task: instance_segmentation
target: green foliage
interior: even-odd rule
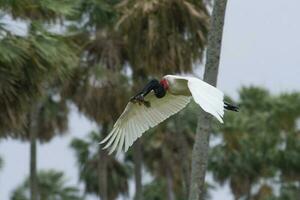
[[[167,186],[166,179],[165,177],[159,177],[161,178],[156,178],[149,183],[143,186],[143,194],[145,199],[150,200],[163,200],[168,199],[166,191]],[[209,188],[210,189],[214,189],[214,187],[212,185],[206,184],[205,189],[206,191],[204,200],[205,199],[211,199],[211,198],[208,193]],[[180,191],[176,191],[175,194],[176,194],[175,199],[177,200],[181,200],[186,199],[185,195],[184,194],[179,192]]]
[[[78,12],[76,12],[76,14],[71,16],[70,19],[75,21],[79,23],[83,28],[91,31],[94,27],[98,29],[106,27],[107,25],[112,26],[117,18],[117,14],[114,8],[114,6],[121,0],[78,0]]]
[[[299,186],[297,186],[294,184],[285,184],[287,185],[283,185],[280,189],[280,196],[278,197],[272,198],[272,200],[293,200],[299,198],[300,193]]]
[[[144,70],[145,74],[166,74],[184,72],[190,72],[193,68],[193,64],[198,61],[201,61],[201,57],[206,43],[206,38],[208,30],[208,22],[209,16],[203,1],[181,0],[131,0],[124,1],[117,7],[121,14],[117,26],[124,35],[127,46],[129,63],[136,71]]]
[[[143,191],[144,198],[148,200],[162,200],[167,199],[167,196],[165,190],[166,186],[165,179],[156,179],[158,180],[154,180],[148,184],[144,186]]]
[[[63,173],[61,172],[56,171],[52,170],[47,170],[49,171],[40,171],[38,174],[38,199],[44,200],[48,199],[48,200],[52,199],[59,200],[83,200],[83,199],[80,194],[78,189],[75,187],[66,185],[66,181]],[[18,188],[13,191],[12,195],[11,200],[28,200],[30,199],[28,195],[29,193],[29,179],[27,178]]]
[[[125,63],[125,56],[123,40],[121,36],[111,26],[117,15],[114,6],[118,1],[94,0],[80,1],[79,14],[71,17],[75,22],[68,28],[76,33],[73,38],[74,42],[82,47],[79,53],[80,61],[74,70],[71,79],[65,85],[64,93],[66,98],[70,99],[78,107],[79,111],[83,113],[90,119],[100,124],[110,124],[115,121],[124,108],[129,97],[128,93],[128,87],[129,79],[123,70]]]
[[[217,131],[224,141],[212,149],[210,157],[209,167],[218,182],[223,183],[228,180],[232,191],[236,198],[240,198],[244,196],[251,198],[251,188],[262,180],[268,180],[273,181],[280,174],[279,178],[283,183],[291,183],[299,181],[299,176],[300,160],[298,155],[300,138],[299,131],[296,126],[297,120],[300,116],[299,108],[300,104],[300,93],[283,94],[276,96],[271,96],[266,90],[259,88],[252,87],[248,88],[243,88],[240,92],[240,99],[237,103],[241,108],[239,113],[229,113],[225,115],[224,125]],[[262,191],[269,191],[265,185],[261,186]],[[270,188],[270,194],[272,194],[272,188]],[[284,188],[284,184],[280,185]],[[255,196],[260,196],[259,193]]]
[[[30,108],[30,105],[34,104],[38,98],[42,95],[43,91],[49,84],[55,80],[62,82],[66,78],[67,78],[71,68],[76,62],[76,52],[74,52],[74,46],[69,43],[66,39],[61,36],[48,32],[39,25],[41,24],[32,23],[30,31],[30,35],[22,37],[9,34],[0,40],[0,70],[1,74],[0,85],[0,104],[1,108],[0,121],[0,129],[2,133],[10,131],[23,125],[25,114]]]
[[[0,0],[0,8],[15,18],[26,20],[40,20],[46,22],[50,22],[54,23],[56,19],[61,18],[61,19],[66,16],[70,16],[76,14],[79,0],[37,0],[39,1],[33,0]]]
[[[129,97],[128,90],[128,81],[127,77],[122,74],[109,70],[101,69],[101,65],[96,65],[86,70],[82,70],[78,69],[74,74],[74,75],[66,85],[64,95],[73,101],[80,111],[93,121],[97,122],[99,124],[105,124],[112,125],[112,122],[116,120],[119,115],[125,107]]]

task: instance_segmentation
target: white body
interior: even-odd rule
[[[167,80],[169,86],[165,96],[162,98],[156,98],[153,92],[149,93],[145,98],[145,100],[150,102],[151,106],[149,108],[144,106],[143,104],[133,103],[129,102],[124,111],[114,125],[113,129],[108,136],[101,141],[101,144],[107,142],[104,148],[110,148],[110,154],[117,149],[119,154],[122,150],[127,151],[134,141],[150,128],[155,126],[184,108],[189,103],[191,98],[205,111],[213,115],[223,124],[224,104],[223,100],[224,96],[221,91],[199,79],[192,77],[187,77],[171,75],[167,75],[162,78]]]

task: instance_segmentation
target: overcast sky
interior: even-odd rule
[[[241,86],[257,85],[265,87],[275,93],[290,91],[300,91],[300,41],[299,37],[300,33],[300,0],[253,0],[249,1],[243,0],[229,0],[227,9],[220,69],[218,83],[218,87],[228,94],[236,97],[237,91]],[[78,184],[77,175],[77,169],[74,155],[69,146],[70,141],[73,136],[82,137],[97,126],[77,113],[75,108],[71,111],[69,135],[53,139],[50,143],[43,145],[38,145],[38,169],[55,169],[64,171],[70,183],[76,185]],[[20,184],[29,171],[29,144],[11,140],[1,140],[0,145],[0,154],[4,161],[4,167],[0,172],[0,200],[8,200],[11,192],[16,186]],[[231,200],[232,197],[227,186],[222,186],[212,194],[213,199],[217,199]]]

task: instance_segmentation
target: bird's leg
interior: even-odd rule
[[[144,95],[142,94],[138,94],[134,96],[130,99],[130,102],[134,103],[138,103],[139,105],[143,105],[142,104],[146,106],[146,107],[150,107],[151,106],[149,101],[147,101],[144,99]]]
[[[139,103],[141,106],[142,104],[145,105],[146,107],[150,107],[151,105],[149,101],[145,101],[144,98],[148,93],[149,95],[149,92],[157,87],[158,87],[159,83],[156,79],[154,79],[147,83],[147,84],[137,95],[133,96],[130,100],[130,102],[135,103]]]

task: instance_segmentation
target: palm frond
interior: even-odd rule
[[[80,194],[79,189],[74,186],[68,186],[66,182],[66,178],[65,178],[63,173],[58,171],[50,170],[46,171],[42,171],[38,172],[37,179],[38,177],[38,195],[39,199],[48,199],[71,200],[83,200],[83,198]],[[13,191],[11,199],[14,200],[28,200],[30,199],[29,194],[29,178],[27,178],[18,188]]]
[[[120,10],[121,16],[117,24],[117,28],[125,35],[128,46],[128,53],[129,61],[132,67],[145,69],[146,72],[152,72],[157,74],[183,72],[191,71],[195,62],[200,61],[205,47],[208,28],[208,23],[209,15],[202,1],[176,0],[165,0],[161,1],[155,0],[128,0],[121,3],[118,8]]]
[[[25,20],[42,20],[45,22],[55,22],[57,19],[76,14],[79,0],[63,0],[65,1],[57,0],[38,0],[40,1],[32,0],[0,0],[0,8],[4,11],[9,14],[14,18]]]
[[[31,109],[31,105],[35,104],[39,96],[41,96],[42,92],[49,82],[56,80],[62,81],[69,77],[70,69],[74,66],[77,61],[76,52],[74,52],[74,47],[63,38],[58,35],[47,32],[39,27],[35,27],[35,29],[30,35],[23,37],[10,35],[0,40],[0,74],[1,78],[0,91],[0,107],[1,111],[0,116],[0,124],[1,134],[9,133],[13,135],[15,134],[13,130],[15,128],[20,128],[24,123],[26,112]]]

